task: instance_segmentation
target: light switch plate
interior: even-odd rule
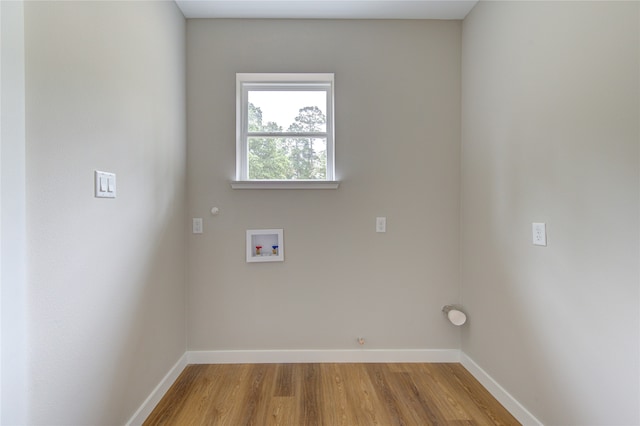
[[[532,229],[533,245],[542,246],[547,246],[546,237],[546,223],[532,223]]]
[[[116,175],[113,173],[105,172],[96,170],[94,174],[95,182],[95,197],[100,198],[116,198]]]
[[[376,232],[381,233],[387,232],[386,231],[386,217],[377,217],[376,220]]]

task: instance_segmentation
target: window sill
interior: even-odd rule
[[[234,189],[337,189],[341,181],[311,180],[283,181],[262,180],[256,180],[252,181],[231,181],[231,187]]]

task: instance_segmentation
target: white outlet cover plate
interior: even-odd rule
[[[542,246],[547,246],[546,235],[546,223],[532,223],[532,239],[533,245]]]
[[[202,234],[203,232],[203,219],[201,218],[193,218],[192,225],[192,233],[195,234]]]

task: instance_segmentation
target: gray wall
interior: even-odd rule
[[[460,59],[461,23],[457,21],[397,21],[189,20],[187,26],[188,158],[188,215],[204,218],[204,234],[189,237],[188,348],[192,350],[253,349],[357,349],[356,336],[366,337],[366,348],[409,349],[459,348],[460,333],[443,320],[440,307],[459,298],[459,233]],[[343,181],[338,190],[231,190],[229,182],[235,175],[235,74],[239,72],[335,72],[337,177]],[[245,229],[284,228],[285,263],[245,263]],[[387,233],[375,234],[375,216],[387,216]],[[214,205],[222,210],[215,218],[209,212]]]
[[[639,378],[639,201],[639,36],[638,2],[480,2],[463,23],[462,122],[462,299],[471,319],[463,334],[462,349],[545,424],[638,424]],[[531,222],[547,222],[548,247],[534,247],[531,243]]]
[[[427,349],[460,348],[467,354],[546,424],[637,424],[639,391],[639,128],[638,3],[481,2],[464,22],[191,20],[186,24],[172,2],[30,3],[25,4],[26,109],[26,190],[28,267],[29,423],[39,424],[119,424],[125,422],[184,351],[227,349],[356,349],[355,336],[365,336],[368,348]],[[336,72],[337,170],[342,185],[335,191],[263,191],[230,189],[235,163],[235,72]],[[286,262],[269,264],[244,263],[246,228],[285,228]],[[118,173],[118,199],[93,199],[93,172],[96,168]],[[461,335],[442,319],[440,306],[462,299],[471,319]],[[549,247],[530,246],[533,221],[547,222]],[[205,234],[185,237],[187,217],[205,217]],[[374,232],[375,216],[387,216],[388,233]],[[6,195],[20,186],[8,184],[3,162],[3,220]],[[218,217],[208,215],[214,205],[222,210]],[[3,364],[8,350],[3,332]],[[185,54],[188,99],[184,92]]]
[[[186,167],[185,88],[185,20],[173,2],[25,2],[27,216],[29,320],[29,424],[124,424],[185,350],[185,171]],[[93,174],[95,169],[117,173],[118,193],[117,199],[96,199],[93,195]]]
[[[0,117],[0,210],[0,255],[2,346],[0,369],[1,375],[0,424],[24,424],[26,420],[27,364],[26,314],[27,310],[26,267],[26,233],[25,130],[24,19],[23,2],[0,2],[0,92],[1,96]]]

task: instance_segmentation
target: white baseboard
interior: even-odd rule
[[[180,358],[155,388],[136,412],[126,424],[126,426],[134,426],[141,425],[151,413],[155,407],[188,364],[187,359],[187,352],[180,357]]]
[[[189,364],[227,364],[250,363],[369,363],[418,362],[460,362],[460,351],[456,349],[430,350],[409,349],[405,350],[374,350],[245,350],[223,351],[189,351],[186,355]]]
[[[229,364],[252,363],[373,363],[416,362],[435,363],[442,362],[461,363],[522,425],[543,426],[540,422],[486,372],[467,355],[456,349],[440,349],[372,350],[238,350],[216,351],[187,351],[164,377],[141,406],[126,424],[126,426],[137,426],[143,423],[170,387],[188,364]]]
[[[526,426],[542,426],[543,424],[537,419],[496,381],[466,354],[461,353],[460,362],[491,394],[495,398],[520,422]]]

